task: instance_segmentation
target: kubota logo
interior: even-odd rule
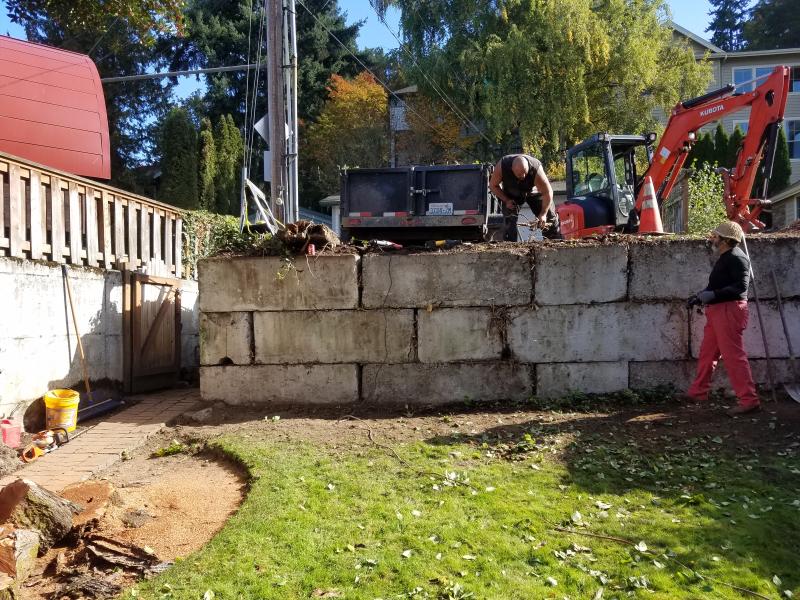
[[[724,105],[719,105],[712,107],[700,112],[699,115],[702,117],[721,111],[724,109]]]

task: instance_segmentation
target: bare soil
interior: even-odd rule
[[[170,562],[200,549],[216,534],[240,505],[246,491],[246,479],[239,470],[210,456],[181,454],[160,458],[150,458],[151,451],[169,444],[173,436],[168,432],[155,438],[129,460],[124,460],[103,473],[96,479],[69,487],[63,495],[85,507],[84,513],[78,517],[82,522],[96,520],[85,527],[86,532],[151,552],[161,561]],[[84,545],[73,539],[68,539],[39,560],[33,574],[23,586],[21,596],[22,600],[37,600],[55,597],[64,584],[78,574],[88,573],[123,586],[133,585],[137,578],[135,574],[112,571],[99,572],[89,567]]]
[[[382,444],[399,444],[418,441],[435,441],[449,438],[478,443],[488,440],[518,436],[533,427],[554,433],[624,435],[635,439],[642,449],[657,451],[663,446],[665,438],[683,439],[704,436],[722,436],[724,447],[734,452],[743,447],[768,453],[782,450],[793,443],[800,445],[800,404],[780,396],[777,402],[764,402],[762,411],[733,419],[723,412],[736,402],[733,398],[723,398],[703,404],[685,403],[674,400],[630,407],[604,406],[593,411],[571,412],[533,409],[528,406],[487,405],[416,408],[363,406],[259,408],[226,406],[220,403],[214,404],[211,419],[202,424],[185,423],[175,427],[175,435],[186,439],[205,440],[227,433],[274,441],[305,441],[325,446],[333,450],[359,449],[373,444],[368,435]]]

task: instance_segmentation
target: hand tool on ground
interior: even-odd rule
[[[61,446],[69,442],[70,439],[67,430],[63,428],[55,428],[41,431],[34,436],[30,444],[20,452],[20,457],[23,462],[27,463],[32,462],[41,456],[56,449]]]
[[[424,244],[427,249],[450,249],[457,246],[462,245],[472,245],[461,240],[446,239],[448,240],[435,240],[429,241]]]
[[[784,312],[782,299],[777,278],[774,269],[771,274],[775,288],[777,302],[783,329],[787,344],[790,360],[790,365],[791,371],[796,379],[791,383],[785,383],[784,388],[788,395],[795,401],[800,403],[800,385],[796,360]]]
[[[776,396],[773,373],[772,363],[762,316],[756,278],[752,265],[752,260],[748,251],[746,239],[743,239],[742,242],[744,251],[750,263],[750,276],[752,284],[759,326],[764,347],[767,370],[768,380],[771,390],[772,401],[776,401]]]

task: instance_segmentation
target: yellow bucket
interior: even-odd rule
[[[45,394],[44,399],[46,410],[46,429],[63,428],[70,432],[76,430],[78,407],[80,399],[78,392],[67,389],[58,389],[49,391]]]

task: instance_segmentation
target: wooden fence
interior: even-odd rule
[[[0,203],[0,256],[46,260],[111,269],[123,266],[163,275],[182,276],[182,220],[177,209],[94,181],[52,169],[0,152],[0,176],[2,180],[2,199]]]

